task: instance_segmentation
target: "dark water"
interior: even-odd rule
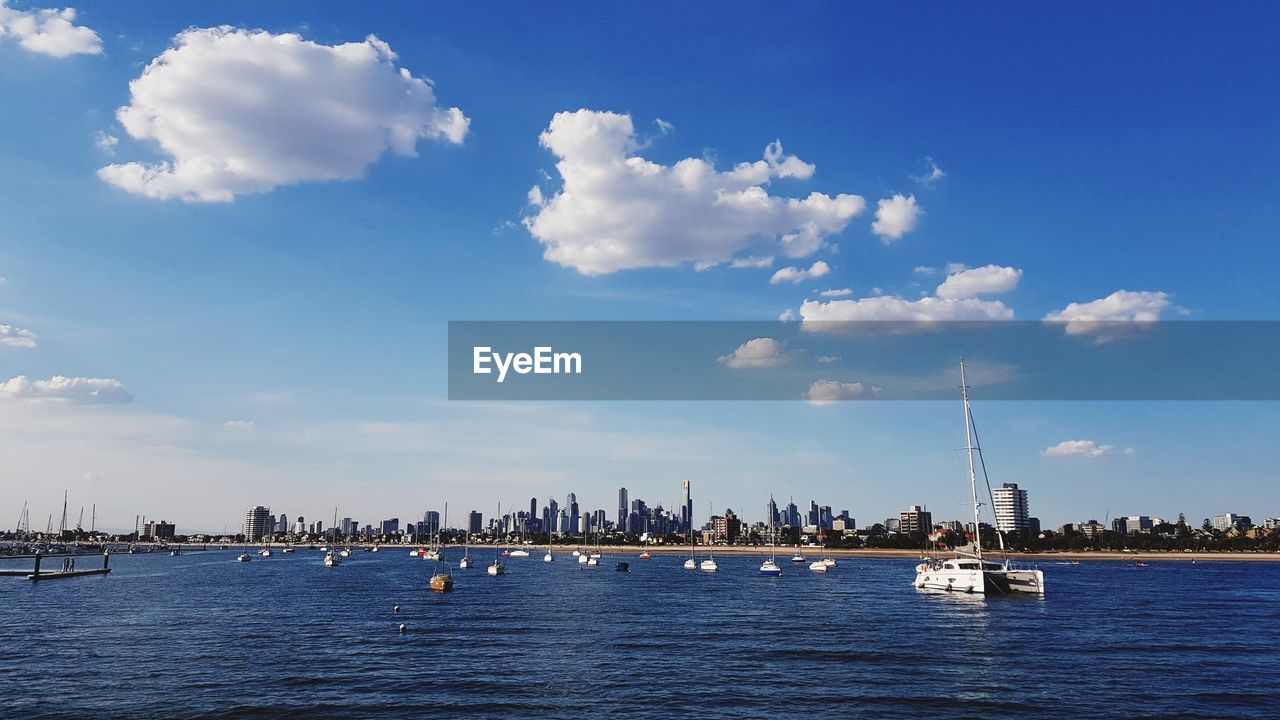
[[[1154,562],[1145,568],[1105,562],[1045,566],[1049,594],[1044,598],[987,599],[918,593],[911,587],[914,560],[845,559],[825,577],[786,563],[781,579],[756,576],[759,558],[722,558],[718,575],[683,570],[678,555],[631,562],[631,573],[616,573],[609,555],[598,568],[581,568],[567,552],[547,566],[539,556],[507,559],[508,575],[492,579],[482,567],[456,572],[456,591],[438,596],[424,589],[433,565],[396,549],[354,556],[337,569],[325,569],[315,550],[235,564],[235,552],[115,556],[111,575],[37,583],[0,577],[0,718],[418,718],[441,713],[461,717],[860,717],[1257,717],[1280,712],[1280,564],[1226,562]]]

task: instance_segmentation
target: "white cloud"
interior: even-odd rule
[[[781,313],[778,317],[779,322],[791,322],[795,320],[797,316],[794,310],[788,308]]]
[[[938,287],[935,293],[937,297],[950,300],[972,298],[978,295],[1009,292],[1016,288],[1022,274],[1021,270],[1010,267],[1003,267],[992,264],[983,267],[971,269],[963,269],[949,275]]]
[[[847,383],[834,380],[819,380],[810,386],[806,394],[806,399],[813,404],[827,404],[840,401],[864,399],[880,392],[880,388],[875,386],[866,386],[862,383],[858,382]]]
[[[674,125],[671,123],[661,118],[655,118],[654,123],[662,135],[667,135],[674,131]]]
[[[830,272],[830,268],[824,261],[816,261],[807,269],[790,266],[778,270],[770,279],[770,284],[790,283],[794,284],[824,276]]]
[[[32,331],[5,324],[0,324],[0,345],[9,347],[28,348],[33,348],[37,347],[37,336]]]
[[[133,398],[121,382],[115,379],[55,376],[48,380],[30,380],[23,374],[0,383],[0,399],[8,399],[37,402],[52,402],[82,405],[116,404],[132,402]]]
[[[0,39],[11,37],[17,40],[20,46],[29,51],[61,58],[77,54],[97,55],[102,53],[101,39],[95,31],[85,26],[74,25],[76,10],[72,8],[17,10],[8,7],[8,0],[0,0]]]
[[[699,264],[705,266],[731,261],[740,251],[805,258],[821,248],[827,237],[844,229],[852,218],[865,210],[865,200],[858,195],[812,193],[802,199],[774,196],[761,186],[773,179],[812,177],[814,166],[784,152],[777,141],[766,147],[763,159],[721,172],[705,159],[686,158],[666,167],[635,154],[639,147],[630,115],[584,110],[556,113],[539,142],[559,159],[556,166],[564,186],[524,221],[531,234],[545,246],[544,258],[590,276],[628,269]]]
[[[914,195],[906,196],[895,194],[892,198],[879,200],[872,227],[872,231],[881,237],[882,241],[887,244],[899,239],[915,228],[921,211],[917,205]]]
[[[252,421],[244,420],[231,420],[224,422],[223,427],[228,429],[237,430],[246,430],[254,428],[256,424]]]
[[[819,296],[829,298],[846,297],[851,296],[853,293],[852,289],[848,288],[844,288],[842,289],[831,289],[820,292]]]
[[[999,301],[991,301],[968,298],[956,300],[928,297],[911,300],[891,295],[886,295],[848,300],[834,300],[827,302],[807,300],[802,303],[799,313],[805,323],[868,321],[898,321],[921,322],[975,320],[1011,320],[1014,312]]]
[[[830,364],[838,362],[842,359],[840,356],[819,356],[815,358],[818,363],[823,364]]]
[[[277,187],[301,182],[356,179],[386,152],[414,157],[419,139],[437,139],[460,145],[471,122],[458,108],[438,107],[432,83],[395,66],[396,55],[386,43],[371,35],[364,41],[331,46],[304,40],[300,36],[223,27],[186,30],[130,84],[130,104],[119,109],[117,119],[133,139],[154,141],[172,160],[154,164],[133,162],[102,167],[98,174],[105,181],[141,196],[224,203],[244,194],[267,192]]]
[[[1047,314],[1044,321],[1065,323],[1066,333],[1070,335],[1092,334],[1100,341],[1115,338],[1141,325],[1127,326],[1121,323],[1150,323],[1158,321],[1161,315],[1170,305],[1170,297],[1167,293],[1143,291],[1137,292],[1119,290],[1104,298],[1084,303],[1071,303],[1061,310]]]
[[[745,257],[736,258],[729,263],[730,268],[766,268],[773,265],[775,258],[772,256],[747,256]]]
[[[103,154],[114,158],[119,138],[99,130],[96,134],[94,144]]]
[[[1067,440],[1041,451],[1041,455],[1048,457],[1055,457],[1078,456],[1089,458],[1095,458],[1113,454],[1118,450],[1113,445],[1099,444],[1092,440]],[[1122,452],[1126,455],[1133,455],[1135,452],[1133,448],[1124,448]]]
[[[938,274],[938,269],[931,266],[917,266],[912,269],[914,274],[926,276],[933,276]]]
[[[929,166],[922,174],[911,176],[911,179],[920,184],[927,187],[931,187],[935,185],[945,178],[946,174],[937,164],[932,157],[926,157],[923,161]]]
[[[731,368],[739,369],[744,368],[758,368],[777,367],[788,363],[794,358],[794,353],[787,351],[784,343],[771,338],[763,337],[749,340],[735,349],[733,353],[719,357],[717,361]]]

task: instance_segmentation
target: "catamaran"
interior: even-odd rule
[[[971,410],[963,360],[960,365],[962,402],[963,406],[974,531],[972,545],[963,549],[957,548],[954,557],[945,559],[930,557],[917,565],[914,587],[924,589],[990,594],[1027,593],[1044,594],[1044,579],[1042,570],[1015,567],[1004,555],[1005,551],[1002,535],[996,532],[1002,557],[998,562],[983,557],[980,533],[980,503],[978,499],[974,458],[976,452],[989,489],[990,485]]]

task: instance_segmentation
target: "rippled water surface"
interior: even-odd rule
[[[787,563],[780,579],[757,576],[758,557],[723,557],[718,575],[683,570],[680,556],[608,557],[596,568],[582,568],[565,552],[548,566],[539,556],[506,559],[508,575],[489,578],[482,564],[461,572],[451,551],[457,590],[440,596],[425,589],[434,564],[407,556],[407,548],[357,554],[336,569],[325,569],[316,550],[236,564],[236,551],[114,556],[111,575],[36,583],[0,577],[0,718],[325,718],[493,717],[512,714],[535,718],[837,716],[861,717],[1255,717],[1280,712],[1280,564],[1235,562],[1154,562],[1144,569],[1120,563],[1045,564],[1047,597],[994,599],[919,593],[911,587],[913,560],[845,559],[827,576]],[[631,573],[613,571],[617,559],[629,560]]]

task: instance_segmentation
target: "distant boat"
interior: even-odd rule
[[[273,554],[271,549],[265,547],[260,550],[258,554],[262,557],[271,557]]]
[[[236,558],[237,562],[247,562],[251,561],[251,557],[248,552],[248,541],[247,532],[243,535],[244,544],[242,553]],[[133,552],[132,546],[129,552]]]
[[[335,551],[328,550],[325,555],[323,561],[324,566],[330,568],[335,567],[341,564],[341,560],[339,556]]]
[[[683,564],[683,568],[687,570],[695,570],[698,568],[698,564],[695,558],[695,541],[692,526],[692,519],[690,519],[689,535],[690,543],[690,554],[686,561]]]
[[[459,563],[459,569],[468,569],[472,566],[472,562],[469,556],[469,531],[464,532],[464,554]]]
[[[251,560],[251,556],[247,552],[240,554],[237,558],[237,562],[248,562]]]
[[[813,562],[809,566],[810,571],[825,573],[829,571],[830,567],[825,561],[821,560]]]
[[[790,558],[791,562],[796,563],[805,563],[806,559],[798,549],[797,552]]]
[[[972,547],[963,551],[957,549],[954,557],[949,559],[927,558],[916,566],[916,577],[913,584],[916,588],[983,594],[990,593],[1023,593],[1044,594],[1044,579],[1042,570],[1015,568],[1007,558],[998,562],[984,559],[981,544],[980,504],[978,500],[974,456],[977,451],[985,477],[986,470],[971,411],[963,360],[960,365],[961,389],[967,445],[966,449],[973,511],[974,533]],[[997,531],[1000,548],[1004,550],[1002,535]]]
[[[714,558],[709,558],[702,561],[699,565],[700,570],[704,572],[718,572],[718,564]]]
[[[597,556],[593,555],[588,558],[586,564],[589,566],[598,566],[600,558]]]
[[[282,549],[282,553],[287,554],[293,554],[294,552],[294,548],[289,546],[287,546]]]
[[[586,554],[577,554],[578,559],[577,562],[583,565],[588,564],[590,557]]]
[[[774,559],[766,559],[759,568],[759,574],[769,576],[779,576],[783,573],[781,569]]]
[[[554,557],[552,551],[552,546],[551,541],[552,539],[550,530],[548,530],[548,536],[547,551],[542,560],[547,563],[554,561]]]
[[[492,564],[487,567],[487,573],[491,576],[497,576],[505,573],[505,567],[498,558],[496,540],[495,543],[495,558]],[[500,519],[502,517],[501,512],[501,504],[499,501],[498,506],[498,511],[496,517]]]
[[[647,552],[643,552],[638,556],[640,560],[650,560],[653,556]]]
[[[531,555],[528,551],[521,549],[517,549],[509,552],[509,556],[514,557],[528,557]]]
[[[379,546],[375,545],[368,551],[375,553],[379,551]]]
[[[827,557],[821,560],[821,562],[828,567],[837,567],[837,561],[832,557]]]
[[[454,586],[454,577],[447,571],[447,567],[443,561],[439,561],[436,573],[429,579],[429,586],[432,591],[439,592],[448,592],[452,590]]]
[[[625,572],[629,572],[629,563],[625,562],[618,562],[615,567],[615,571]]]
[[[170,556],[178,556],[182,554],[180,548],[175,547],[175,548],[170,551]]]

